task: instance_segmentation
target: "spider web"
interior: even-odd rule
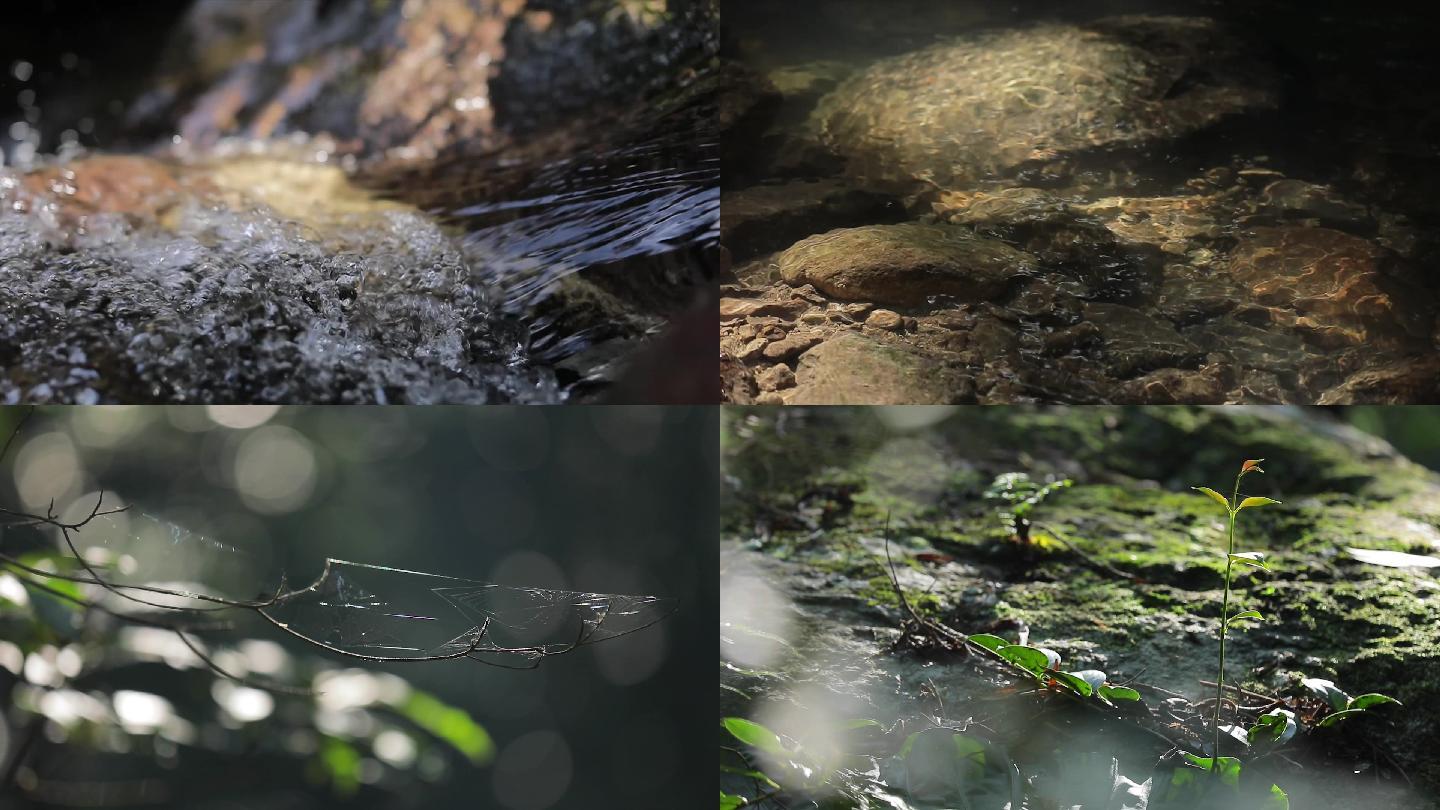
[[[260,611],[283,629],[335,651],[356,656],[408,660],[463,657],[504,666],[529,666],[544,657],[644,629],[674,612],[675,601],[658,597],[609,594],[510,586],[402,569],[331,559],[320,579],[308,588],[286,595],[276,606]]]
[[[85,563],[69,572],[105,585],[109,598],[131,608],[184,611],[217,611],[251,608],[285,633],[345,656],[382,662],[466,658],[500,666],[529,668],[545,657],[647,628],[675,611],[676,601],[659,597],[595,593],[514,586],[329,558],[319,577],[309,584],[288,582],[266,543],[221,541],[136,509],[99,516],[67,537],[53,527],[10,527],[10,532],[39,531],[54,535],[50,541],[63,555],[76,554]]]

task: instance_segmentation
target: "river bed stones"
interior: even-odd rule
[[[1085,305],[1084,312],[1086,320],[1097,324],[1103,337],[1106,364],[1120,377],[1127,377],[1138,372],[1160,368],[1187,365],[1197,362],[1203,354],[1201,349],[1182,335],[1169,323],[1148,315],[1133,307],[1106,303],[1090,303]]]
[[[1150,197],[1107,197],[1076,207],[1083,214],[1102,218],[1107,229],[1123,242],[1153,246],[1168,254],[1183,255],[1194,248],[1223,237],[1234,219],[1235,194]]]
[[[1026,255],[999,241],[982,238],[963,228],[941,224],[905,223],[892,225],[839,229],[805,239],[788,248],[778,259],[782,279],[793,286],[812,284],[817,290],[838,299],[916,306],[935,296],[951,296],[964,301],[984,301],[1001,295],[1014,279],[1030,271],[1031,261]]]
[[[908,185],[918,182],[953,189],[1012,174],[1027,163],[1044,163],[1081,150],[1148,143],[1183,135],[1239,112],[1273,103],[1268,72],[1252,64],[1237,41],[1208,19],[1176,17],[1115,17],[1080,26],[1051,24],[976,33],[878,62],[843,84],[819,103],[811,122],[826,145],[849,160],[847,169],[853,176]]]
[[[898,200],[890,196],[853,188],[834,180],[812,181],[799,180],[781,184],[757,186],[721,194],[720,239],[730,250],[733,259],[738,261],[782,249],[805,237],[837,228],[898,222],[904,215]]]
[[[839,222],[799,217],[791,235],[760,244],[732,277],[748,298],[787,300],[793,287],[818,293],[791,319],[832,336],[849,330],[964,371],[986,402],[1314,402],[1318,397],[1369,402],[1440,401],[1409,369],[1440,345],[1435,319],[1439,283],[1420,274],[1436,253],[1421,216],[1383,208],[1386,199],[1345,180],[1342,169],[1306,163],[1307,153],[1273,143],[1282,78],[1262,63],[1266,52],[1213,21],[1178,17],[1119,17],[1070,24],[1014,22],[1011,27],[888,45],[856,53],[885,53],[872,63],[836,48],[854,70],[815,104],[813,94],[845,71],[826,69],[824,82],[806,81],[770,122],[769,137],[820,141],[847,165],[801,172],[771,156],[733,196],[760,230],[788,220],[791,212],[824,207],[801,192],[861,188],[894,201],[885,220]],[[899,318],[860,327],[869,312],[837,310],[835,301],[893,310]],[[788,47],[758,59],[756,65],[797,64]],[[798,203],[773,215],[758,203],[770,194]],[[723,332],[741,322],[732,303]],[[996,264],[972,260],[982,246]],[[828,56],[799,49],[821,65]]]
[[[922,355],[899,346],[854,333],[843,333],[811,349],[802,356],[795,373],[796,387],[786,394],[787,404],[818,403],[850,405],[948,404],[973,400],[973,383]]]
[[[1315,339],[1329,345],[1358,345],[1377,337],[1428,337],[1433,314],[1424,306],[1424,296],[1391,271],[1390,254],[1365,239],[1327,228],[1283,227],[1257,227],[1239,243],[1230,258],[1228,272],[1260,301],[1294,309],[1300,316],[1299,326]]]

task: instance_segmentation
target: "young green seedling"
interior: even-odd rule
[[[998,475],[984,494],[985,499],[998,502],[996,514],[1005,529],[1011,532],[1013,537],[1022,543],[1029,544],[1031,523],[1029,517],[1035,507],[1056,490],[1073,485],[1071,479],[1062,479],[1041,485],[1036,483],[1025,473],[1015,472]]]
[[[1193,487],[1198,491],[1208,495],[1225,509],[1228,521],[1226,566],[1224,578],[1225,585],[1221,616],[1218,675],[1216,680],[1217,690],[1213,723],[1215,739],[1211,760],[1211,771],[1215,770],[1220,759],[1220,743],[1222,732],[1220,724],[1220,716],[1223,699],[1226,640],[1230,623],[1239,620],[1258,620],[1262,618],[1257,610],[1243,610],[1232,616],[1228,613],[1234,564],[1253,566],[1268,570],[1262,553],[1254,552],[1236,553],[1234,544],[1236,520],[1239,513],[1247,508],[1280,503],[1272,498],[1253,496],[1240,500],[1239,491],[1242,479],[1251,472],[1264,473],[1259,465],[1264,459],[1245,460],[1235,480],[1232,497],[1227,500],[1223,495],[1207,487]]]

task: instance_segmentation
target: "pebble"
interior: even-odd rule
[[[739,360],[749,362],[758,359],[771,344],[764,337],[757,337],[742,347],[738,355]]]
[[[878,309],[869,314],[865,321],[866,325],[874,328],[891,331],[900,329],[904,324],[904,318],[894,311],[885,309]]]
[[[772,360],[787,360],[800,354],[814,346],[820,342],[820,338],[812,334],[792,334],[782,340],[771,343],[763,347],[762,353],[765,358]]]
[[[756,373],[755,378],[757,384],[761,391],[776,391],[781,389],[793,387],[797,381],[793,372],[787,365],[778,364],[766,368]]]

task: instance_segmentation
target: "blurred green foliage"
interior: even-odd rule
[[[1352,425],[1388,441],[1409,459],[1440,471],[1440,406],[1350,406],[1345,409],[1345,418]]]

